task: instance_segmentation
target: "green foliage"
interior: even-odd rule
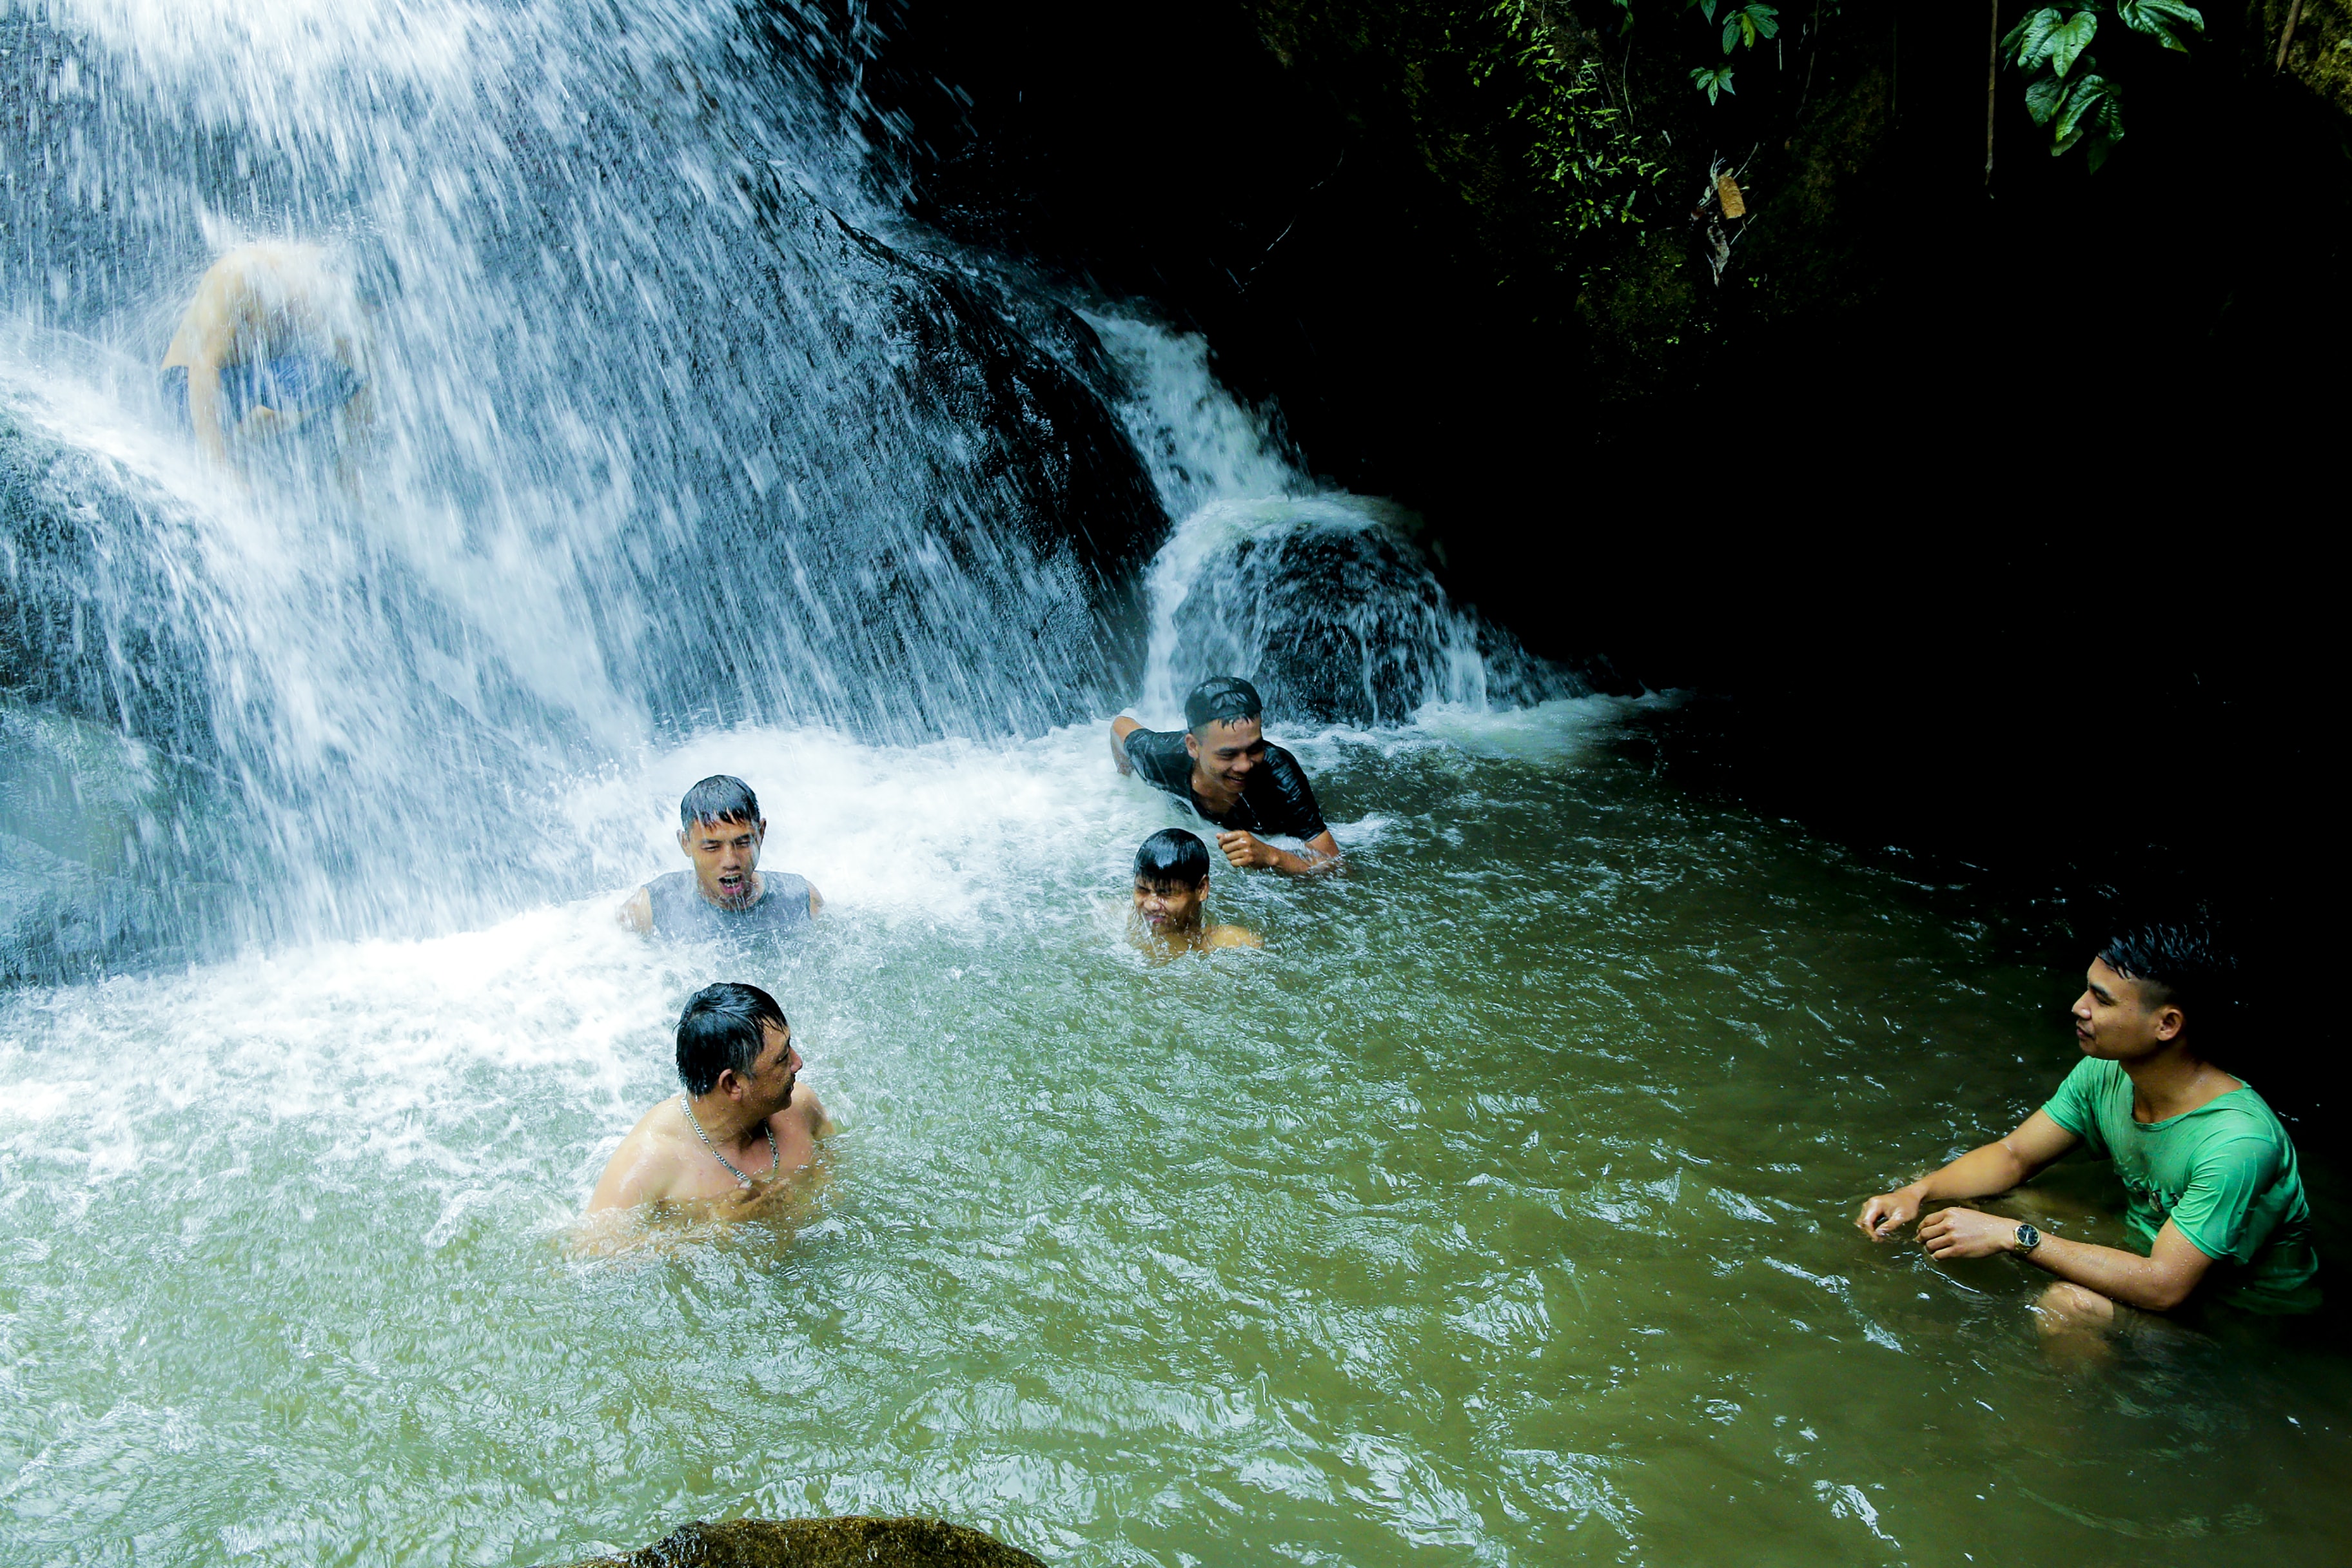
[[[1719,8],[1723,13],[1721,45],[1723,55],[1730,57],[1742,43],[1751,49],[1761,40],[1776,37],[1780,31],[1777,7],[1759,0],[1738,5],[1727,5],[1726,0],[1685,0],[1685,13],[1696,8],[1708,25],[1715,24]],[[1718,94],[1734,91],[1730,67],[1701,67],[1689,72],[1695,89],[1706,92],[1711,105],[1718,101]],[[1631,26],[1632,15],[1628,5],[1626,25]],[[1623,6],[1629,0],[1617,0]]]
[[[2097,33],[2098,17],[2095,10],[2086,5],[2068,16],[2056,7],[2043,7],[2029,14],[2002,41],[2002,47],[2012,52],[2013,63],[2021,69],[2037,70],[2045,67],[2061,80]]]
[[[1666,174],[1664,163],[1648,158],[1610,97],[1596,60],[1564,58],[1546,16],[1543,0],[1499,0],[1488,15],[1501,25],[1509,41],[1509,61],[1526,79],[1528,89],[1510,112],[1534,132],[1530,154],[1539,175],[1565,199],[1556,221],[1571,233],[1641,222],[1640,197],[1658,187]],[[1485,81],[1496,68],[1491,63],[1475,77]]]
[[[1727,14],[1723,29],[1722,45],[1725,55],[1729,57],[1742,39],[1751,50],[1761,38],[1769,38],[1778,35],[1777,8],[1761,3],[1751,3]]]
[[[2000,40],[2000,48],[2011,65],[2031,76],[2025,93],[2027,110],[2036,124],[2052,130],[2053,157],[2082,146],[2089,169],[2095,173],[2124,135],[2121,84],[2099,74],[2086,49],[2097,35],[2105,0],[2066,0],[2065,4],[2042,6],[2029,13]],[[2201,13],[2180,0],[2115,0],[2113,14],[2127,28],[2154,37],[2168,48],[2186,53],[2182,30],[2203,31]]]
[[[2123,0],[2116,7],[2117,17],[2132,29],[2155,37],[2167,47],[2186,54],[2188,47],[2174,29],[2182,26],[2200,33],[2203,29],[2201,13],[2179,0]]]

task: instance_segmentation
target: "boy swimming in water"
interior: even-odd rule
[[[297,244],[253,244],[226,252],[204,275],[158,367],[162,388],[173,414],[191,431],[200,450],[215,464],[231,466],[233,435],[240,444],[278,435],[320,418],[334,417],[352,428],[364,427],[372,416],[364,330],[356,294],[349,281],[330,267],[320,247]]]
[[[1324,821],[1313,789],[1293,754],[1264,739],[1260,695],[1247,680],[1223,675],[1202,681],[1185,700],[1187,731],[1152,731],[1128,717],[1114,719],[1109,738],[1115,763],[1121,775],[1139,772],[1148,784],[1187,801],[1200,816],[1219,826],[1218,847],[1234,868],[1268,868],[1291,875],[1322,874],[1339,865],[1339,848]],[[1304,853],[1289,852],[1262,840],[1265,833],[1301,839]]]
[[[767,824],[750,786],[731,775],[712,775],[697,783],[681,801],[678,844],[693,863],[693,870],[667,873],[639,888],[620,910],[621,922],[636,931],[673,938],[701,938],[794,929],[810,923],[823,908],[823,899],[808,879],[792,873],[758,869]]]
[[[1906,1187],[1868,1199],[1855,1223],[1874,1241],[1885,1241],[1932,1201],[1990,1196],[2016,1187],[2079,1143],[2113,1163],[2129,1194],[2125,1226],[2136,1251],[2043,1236],[2033,1226],[1962,1207],[1938,1208],[1918,1223],[1917,1239],[1938,1261],[2010,1252],[2058,1277],[2039,1302],[2043,1332],[2103,1328],[2116,1321],[2119,1306],[2169,1312],[2198,1296],[2264,1314],[2308,1313],[2320,1304],[2310,1216],[2291,1141],[2270,1108],[2252,1088],[2203,1057],[2226,1010],[2230,968],[2202,931],[2151,924],[2113,939],[2090,964],[2085,990],[2072,1010],[2082,1059],[2048,1102],[2005,1139],[1975,1150]]]
[[[1205,923],[1204,904],[1212,868],[1205,844],[1197,835],[1178,828],[1157,832],[1139,847],[1135,859],[1131,926],[1135,937],[1167,955],[1234,947],[1260,947],[1259,935],[1239,925]]]

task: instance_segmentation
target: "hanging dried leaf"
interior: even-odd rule
[[[1718,174],[1716,179],[1717,193],[1723,216],[1727,218],[1743,218],[1747,211],[1742,193],[1730,173]]]

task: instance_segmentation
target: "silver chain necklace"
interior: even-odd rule
[[[752,1180],[721,1154],[710,1142],[692,1112],[686,1094],[682,1090],[677,1102],[699,1139],[714,1158],[747,1188],[752,1184]],[[781,1168],[781,1157],[772,1127],[763,1120],[761,1126],[771,1150],[772,1159],[771,1175]]]

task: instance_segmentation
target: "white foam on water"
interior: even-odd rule
[[[1118,889],[1137,843],[1171,822],[1198,823],[1181,805],[1135,778],[1119,779],[1108,751],[1108,721],[1059,729],[1033,739],[988,742],[954,739],[906,747],[867,745],[825,730],[748,730],[712,734],[578,788],[560,808],[578,843],[592,847],[596,873],[619,895],[646,879],[688,865],[676,840],[677,802],[697,779],[724,772],[750,782],[771,825],[761,864],[810,878],[835,919],[854,914],[891,922],[965,922],[1002,918],[1039,900]]]

